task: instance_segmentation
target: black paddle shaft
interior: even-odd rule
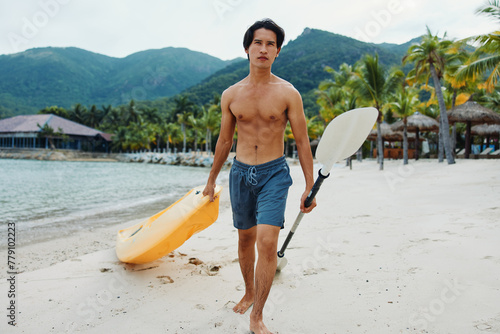
[[[312,203],[324,180],[330,176],[330,172],[325,176],[321,173],[321,169],[318,173],[318,176],[313,186],[304,203],[305,207],[309,207]],[[295,232],[296,227],[297,227],[300,220],[299,221],[295,223],[288,235],[282,247],[278,253],[278,257],[283,257],[285,251]]]
[[[305,207],[309,207],[312,203],[324,180],[330,176],[330,172],[325,176],[321,173],[321,169],[318,173],[318,176],[309,194],[304,203]]]

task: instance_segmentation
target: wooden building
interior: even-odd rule
[[[50,148],[108,152],[111,139],[111,135],[66,119],[52,114],[39,114],[35,115],[25,115],[17,116],[0,120],[0,149],[17,148],[32,149],[43,148],[48,149]],[[46,130],[50,130],[51,134]]]

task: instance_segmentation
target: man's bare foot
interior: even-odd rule
[[[254,297],[253,293],[251,294],[245,294],[243,298],[241,300],[233,309],[234,312],[237,313],[244,314],[250,307],[253,303],[254,301]]]
[[[262,318],[257,318],[252,315],[250,317],[250,330],[255,334],[272,334],[272,332],[270,332],[264,324]]]

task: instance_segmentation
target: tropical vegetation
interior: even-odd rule
[[[467,43],[473,43],[478,46],[468,61],[459,68],[457,72],[457,76],[459,80],[476,79],[476,77],[481,76],[489,72],[483,86],[489,94],[494,91],[500,77],[500,29],[488,34],[471,37],[461,41]],[[477,14],[488,16],[495,21],[500,24],[500,0],[489,0],[487,3],[476,10]]]

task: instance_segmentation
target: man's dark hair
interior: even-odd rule
[[[245,50],[247,50],[251,44],[253,40],[255,31],[262,28],[273,31],[277,37],[277,48],[281,48],[284,40],[285,34],[284,30],[279,26],[271,19],[264,19],[260,21],[256,21],[253,25],[249,27],[244,36],[243,43]]]

